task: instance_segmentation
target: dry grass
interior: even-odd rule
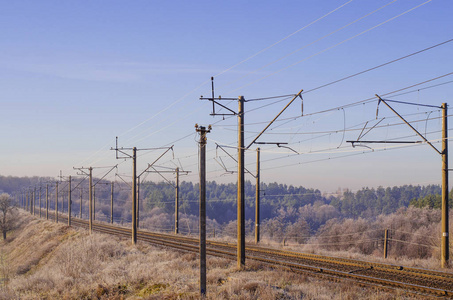
[[[157,248],[143,243],[131,247],[129,239],[123,240],[107,235],[96,234],[90,235],[85,231],[72,229],[62,225],[34,219],[22,213],[23,224],[12,236],[9,242],[0,244],[3,261],[0,265],[1,277],[9,279],[0,290],[0,299],[199,299],[199,275],[197,255]],[[349,282],[340,283],[324,281],[282,270],[272,269],[253,261],[248,261],[246,270],[240,272],[236,270],[236,262],[220,258],[208,257],[207,291],[209,299],[353,299],[361,298],[374,299],[406,299],[402,296],[359,287]]]

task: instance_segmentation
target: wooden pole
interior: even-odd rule
[[[111,182],[111,199],[110,216],[110,223],[113,224],[113,208],[114,192],[114,182]]]
[[[49,217],[49,195],[48,184],[46,184],[46,218],[48,221]]]
[[[95,186],[97,185],[94,185],[93,188],[93,203],[92,201],[93,205],[93,209],[92,212],[93,216],[93,220],[96,220],[96,198],[95,189],[96,191]]]
[[[179,169],[177,166],[176,171],[176,178],[175,197],[175,234],[178,234],[179,232]]]
[[[244,212],[245,206],[244,189],[245,185],[244,176],[244,165],[245,167],[244,158],[244,97],[240,96],[238,100],[238,170],[237,193],[237,265],[238,269],[243,269],[245,266],[245,216]]]
[[[71,208],[72,204],[71,195],[71,176],[69,176],[68,187],[68,219],[68,226],[71,226]]]
[[[36,186],[33,191],[32,210],[33,215],[35,215],[35,210],[36,194]]]
[[[137,229],[139,228],[139,224],[140,224],[139,220],[140,208],[140,176],[138,176],[137,179],[137,213]]]
[[[90,167],[89,170],[89,233],[92,234],[93,216],[92,212],[93,210],[93,193],[92,174],[92,167]]]
[[[81,186],[80,191],[80,217],[79,215],[80,219],[83,219],[82,210],[82,199],[83,193],[83,189]]]
[[[442,268],[447,268],[449,265],[449,212],[448,201],[449,203],[448,194],[448,139],[447,116],[447,104],[442,102],[442,149],[441,153],[442,159],[442,219],[441,254],[441,264]]]
[[[256,173],[256,178],[255,205],[255,244],[258,244],[260,240],[260,148],[257,148],[257,152]]]
[[[135,245],[137,241],[137,182],[136,161],[136,147],[133,147],[133,153],[132,160],[133,158],[132,183],[132,231],[131,229],[132,235],[132,244]]]
[[[41,219],[42,213],[41,209],[42,205],[41,195],[42,191],[42,187],[40,185],[39,192],[39,216]]]
[[[58,223],[58,182],[56,182],[55,199],[55,222]]]

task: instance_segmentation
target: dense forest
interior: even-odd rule
[[[412,206],[417,207],[440,208],[440,186],[435,185],[421,186],[407,185],[396,187],[363,188],[355,192],[347,190],[328,195],[318,190],[277,183],[261,183],[261,220],[271,219],[283,215],[288,222],[295,222],[300,214],[312,207],[329,206],[329,216],[345,218],[365,218],[372,219],[381,214],[389,214],[395,212],[402,207]],[[209,218],[220,224],[225,224],[236,219],[236,183],[218,184],[214,181],[207,183],[207,214]],[[172,215],[175,208],[175,187],[165,182],[143,182],[140,186],[140,209],[144,217],[149,212],[153,210]],[[46,184],[50,185],[51,194],[56,183],[49,178],[0,176],[0,191],[12,194],[31,188],[40,187],[43,195]],[[180,187],[180,212],[187,215],[198,216],[199,185],[191,182],[181,182]],[[114,190],[115,207],[114,212],[114,218],[130,219],[130,188],[124,183],[116,182]],[[110,209],[111,187],[107,182],[99,182],[95,188],[96,208],[100,215],[110,216]],[[245,185],[245,218],[253,221],[255,205],[255,186],[248,180]],[[80,194],[83,202],[87,200],[87,180],[78,186],[78,190],[74,189],[78,184],[77,180],[73,185],[72,198],[74,203]],[[67,182],[61,182],[59,190],[62,199],[67,198]],[[318,230],[319,222],[312,221],[311,230]]]
[[[364,188],[354,193],[346,190],[341,197],[332,197],[330,204],[337,208],[343,216],[355,218],[360,217],[368,218],[376,216],[380,214],[390,214],[402,207],[407,207],[411,205],[422,208],[421,207],[430,206],[422,200],[428,197],[438,197],[440,202],[441,187],[437,185],[420,186],[404,185],[404,186],[388,188],[379,187],[375,189]],[[433,208],[434,206],[429,207]]]

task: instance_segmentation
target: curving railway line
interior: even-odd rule
[[[246,245],[246,258],[272,266],[278,266],[292,271],[333,280],[349,279],[362,286],[378,286],[382,288],[393,289],[398,288],[409,292],[440,297],[453,298],[453,273],[416,268],[357,260],[273,249],[250,245]],[[170,234],[155,233],[139,229],[136,239],[153,244],[180,250],[199,253],[198,239]],[[236,259],[236,244],[216,241],[207,241],[207,255]],[[93,230],[100,232],[130,238],[132,229],[102,223],[93,222]],[[75,218],[71,218],[71,222],[76,226],[88,228],[88,221]],[[58,215],[62,222],[67,221],[67,215]],[[48,216],[53,219],[53,215]]]

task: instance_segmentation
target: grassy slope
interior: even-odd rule
[[[198,260],[195,254],[185,253],[162,249],[141,243],[134,247],[130,245],[129,239],[123,240],[107,235],[97,234],[90,236],[83,230],[75,230],[61,224],[56,224],[20,213],[20,227],[11,234],[6,242],[0,242],[1,259],[0,270],[0,277],[6,279],[0,289],[0,299],[194,299],[198,299]],[[341,283],[322,281],[305,276],[276,269],[270,269],[249,260],[246,271],[236,272],[236,263],[225,259],[208,257],[208,299],[373,299],[405,299],[397,293],[392,295],[371,289],[364,289],[347,282]]]

